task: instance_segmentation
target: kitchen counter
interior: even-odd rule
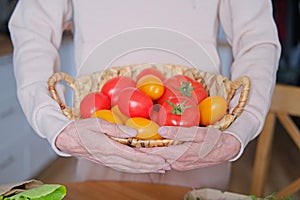
[[[67,187],[67,195],[63,200],[86,199],[111,199],[134,200],[149,200],[162,199],[183,200],[185,195],[188,191],[192,190],[191,188],[175,186],[146,183],[132,182],[124,182],[102,181],[89,181],[85,182],[62,183]]]

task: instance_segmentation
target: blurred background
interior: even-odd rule
[[[300,28],[299,5],[299,0],[272,0],[274,7],[274,16],[278,29],[279,38],[282,45],[282,52],[278,74],[278,79],[276,80],[280,83],[290,84],[300,86],[300,41],[299,43],[300,37]]]
[[[72,175],[76,161],[74,158],[60,158],[55,155],[50,146],[45,140],[38,137],[28,124],[17,100],[15,82],[13,74],[12,59],[12,54],[13,48],[10,39],[7,24],[11,14],[18,0],[0,0],[0,92],[1,90],[0,102],[0,184],[36,178],[46,182],[51,182],[72,181]],[[280,41],[282,45],[282,52],[277,77],[277,83],[299,87],[300,85],[300,0],[272,0],[274,11],[274,18],[277,24]],[[299,150],[280,123],[276,123],[275,134],[274,138],[268,179],[266,180],[265,195],[279,190],[288,183],[300,176],[300,154]],[[233,163],[233,169],[231,177],[230,191],[248,194],[252,179],[253,167],[255,152],[257,144],[257,138],[247,146],[243,155],[239,160]],[[65,70],[64,66],[74,66],[72,35],[69,31],[64,34],[64,39],[60,50],[61,60],[63,71],[73,74],[74,72]],[[224,33],[220,27],[219,42],[219,51],[224,75],[228,77],[228,70],[232,59],[230,46],[227,44]],[[292,118],[299,128],[300,121],[297,116]]]

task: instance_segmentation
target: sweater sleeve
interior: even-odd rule
[[[27,119],[32,127],[38,135],[48,140],[53,148],[59,155],[68,156],[57,149],[54,144],[56,137],[64,127],[66,127],[70,121],[62,114],[58,105],[50,96],[47,88],[47,80],[53,73],[60,70],[59,56],[58,51],[62,37],[62,33],[67,23],[71,18],[72,11],[70,2],[67,0],[22,0],[18,2],[9,22],[9,27],[14,48],[14,53],[13,57],[15,78],[17,85],[17,93],[19,101]],[[59,93],[63,94],[63,87],[56,88]]]
[[[241,155],[245,146],[259,134],[263,128],[266,115],[269,109],[272,95],[276,81],[276,75],[281,49],[278,38],[277,30],[272,15],[272,5],[270,0],[221,0],[219,14],[220,20],[228,41],[232,47],[233,57],[233,62],[231,68],[231,80],[234,80],[241,76],[246,75],[250,77],[251,83],[251,89],[248,101],[242,114],[225,132],[234,135],[241,143],[241,149],[239,153],[233,160],[238,159]],[[233,108],[238,102],[239,93],[236,94],[229,107]]]

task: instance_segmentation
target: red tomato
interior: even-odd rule
[[[150,111],[149,116],[151,120],[157,123],[158,123],[159,109],[160,111],[161,105],[159,104],[154,104],[152,108],[150,108]]]
[[[183,96],[191,98],[197,103],[201,102],[202,100],[208,96],[207,92],[206,92],[201,83],[198,82],[184,75],[175,75],[165,80],[164,84],[165,86],[165,92],[161,98],[159,98],[157,102],[162,105],[168,98],[172,97]]]
[[[164,85],[162,81],[157,77],[153,75],[145,75],[137,81],[136,86],[137,88],[146,94],[153,100],[155,100],[159,98],[163,95],[164,91]]]
[[[110,109],[110,105],[111,106],[109,98],[104,94],[100,92],[94,92],[89,94],[84,97],[80,104],[80,112],[82,117],[85,118],[89,118],[95,111],[105,109]]]
[[[191,99],[187,97],[181,97],[176,97],[165,100],[167,101],[161,105],[163,106],[160,109],[158,117],[158,122],[160,126],[182,126],[184,127],[197,126],[199,125],[200,113],[198,109],[198,105]]]
[[[158,99],[157,98],[156,103],[160,104],[161,106],[167,99],[172,98],[179,96],[179,95],[173,92],[174,91],[169,88],[170,87],[165,86],[163,95]]]
[[[113,106],[117,104],[118,100],[118,95],[121,90],[128,87],[135,87],[136,84],[134,80],[129,77],[123,76],[119,76],[109,80],[105,83],[101,89],[101,92],[109,97],[111,101],[111,105]]]
[[[121,112],[127,116],[128,117],[136,117],[149,118],[149,111],[152,106],[153,106],[153,102],[151,98],[142,92],[138,89],[133,87],[129,87],[122,90],[119,95],[119,100],[117,104]]]
[[[227,110],[227,103],[225,99],[221,96],[210,96],[202,101],[199,105],[199,110],[202,117],[201,116],[200,124],[205,126],[216,123],[218,121],[226,114]]]
[[[138,75],[136,79],[137,81],[141,78],[146,75],[153,75],[157,77],[163,82],[165,80],[165,76],[158,70],[154,68],[145,68],[145,69],[141,71]]]

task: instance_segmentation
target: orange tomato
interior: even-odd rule
[[[137,139],[148,140],[162,139],[162,138],[158,133],[158,131],[159,125],[152,121],[148,119],[139,117],[133,117],[135,118],[130,118],[126,121],[125,125],[133,128],[136,129],[138,133],[136,137]]]
[[[153,68],[146,68],[144,69],[138,74],[136,79],[137,81],[144,76],[149,75],[153,75],[157,77],[162,81],[166,80],[165,79],[165,76],[164,75],[160,70]]]
[[[112,111],[110,110],[102,109],[104,110],[98,110],[91,115],[91,118],[100,118],[109,122],[117,124],[122,124],[122,121],[118,116],[114,115]]]
[[[128,117],[121,112],[118,106],[119,105],[116,105],[112,107],[111,110],[113,114],[114,115],[118,117],[119,117],[119,118],[122,122],[124,125],[125,123],[128,119]]]
[[[153,75],[146,75],[139,79],[136,84],[136,87],[151,98],[152,100],[156,100],[160,98],[163,95],[164,91],[164,85],[162,81],[157,77]]]
[[[213,124],[220,120],[226,113],[227,111],[227,103],[225,99],[221,96],[211,96],[206,98],[202,101],[198,105],[201,118],[200,119],[200,124],[205,126]]]

